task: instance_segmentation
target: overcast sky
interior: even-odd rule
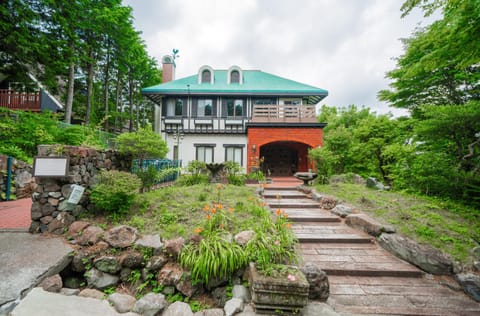
[[[136,29],[141,31],[149,53],[160,62],[162,56],[171,53],[173,48],[179,49],[180,56],[177,60],[176,79],[195,74],[202,65],[208,65],[216,69],[227,69],[234,64],[243,69],[257,69],[327,90],[330,94],[320,104],[342,107],[352,104],[369,107],[377,113],[386,113],[390,111],[396,115],[404,113],[377,100],[377,92],[389,86],[384,74],[395,67],[394,58],[403,54],[402,45],[399,39],[409,37],[417,25],[425,26],[427,22],[418,10],[401,19],[400,7],[404,0],[198,0],[124,0],[124,4],[132,6]]]

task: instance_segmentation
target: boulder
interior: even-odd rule
[[[118,283],[119,279],[119,277],[118,276],[105,273],[94,268],[92,268],[92,269],[86,272],[85,275],[88,285],[97,289],[103,290],[104,289],[109,287],[114,286]]]
[[[236,243],[242,246],[246,245],[250,240],[252,240],[255,235],[255,232],[251,230],[248,230],[240,232],[234,236],[234,239]]]
[[[199,293],[203,290],[203,287],[199,284],[193,284],[191,278],[190,273],[184,273],[181,278],[175,286],[177,290],[187,297],[191,298],[193,296]]]
[[[54,275],[46,278],[41,282],[39,286],[42,287],[45,291],[57,293],[62,289],[63,285],[62,279],[58,273]]]
[[[156,235],[144,235],[139,238],[135,243],[136,247],[137,246],[153,249],[154,256],[155,255],[157,255],[161,253],[163,246],[163,242],[162,244],[159,234],[154,234]]]
[[[85,246],[86,245],[92,245],[97,243],[103,235],[105,231],[101,228],[97,226],[89,226],[85,228],[80,236],[76,236],[74,237],[77,244]]]
[[[215,306],[220,307],[224,307],[227,300],[228,300],[227,295],[227,287],[216,287],[212,292],[212,296],[215,303]]]
[[[313,299],[317,300],[326,301],[329,296],[329,281],[326,273],[323,271],[316,265],[312,263],[307,263],[300,269],[305,276],[309,284],[309,299]]]
[[[117,258],[113,256],[102,256],[100,257],[95,259],[93,263],[96,268],[101,271],[106,273],[115,274],[121,270],[121,266]]]
[[[115,248],[125,248],[133,245],[137,238],[137,230],[131,226],[122,225],[113,228],[105,232],[104,239],[110,245]]]
[[[332,213],[343,218],[347,217],[348,215],[352,214],[353,210],[352,208],[346,205],[340,204],[338,204],[332,209],[331,210]]]
[[[244,303],[242,299],[236,298],[232,298],[226,302],[224,307],[225,315],[226,316],[232,316],[239,312],[243,311],[244,305]]]
[[[175,262],[170,262],[166,264],[162,267],[162,268],[158,273],[158,283],[165,286],[172,285],[176,285],[180,280],[184,272],[179,264]]]
[[[98,290],[94,289],[89,289],[87,288],[79,292],[78,296],[82,297],[86,297],[98,299],[103,299],[105,295],[104,293]]]
[[[337,200],[335,198],[327,196],[322,196],[319,201],[320,207],[324,209],[329,210],[333,209],[336,205],[337,204]]]
[[[384,230],[382,224],[364,214],[351,214],[346,217],[345,223],[350,226],[354,228],[361,229],[369,234],[373,236],[379,236]]]
[[[152,256],[149,260],[146,265],[146,268],[149,270],[155,271],[161,269],[169,260],[166,256],[162,255],[158,255],[160,256]]]
[[[250,301],[250,295],[249,291],[245,286],[241,285],[234,285],[232,291],[232,297],[241,299],[242,301],[246,303]]]
[[[224,316],[224,312],[223,309],[215,308],[211,309],[207,309],[194,313],[194,316]]]
[[[438,250],[426,245],[421,245],[405,237],[403,237],[397,234],[388,234],[382,233],[378,239],[379,244],[385,249],[394,254],[398,257],[417,266],[428,273],[440,275],[448,275],[452,274],[453,264],[451,260]]]
[[[167,308],[162,314],[162,316],[192,316],[194,315],[189,305],[189,304],[183,302],[177,301],[176,301]]]
[[[136,268],[141,267],[141,266],[143,262],[143,256],[140,252],[131,250],[133,251],[127,251],[121,254],[118,259],[121,266],[129,268]]]
[[[56,234],[63,234],[68,227],[75,221],[75,219],[71,214],[64,212],[62,212],[58,214],[58,215],[55,219],[48,224],[48,232]]]
[[[75,296],[79,294],[80,292],[80,290],[78,289],[66,288],[62,288],[59,293],[66,296]]]
[[[165,241],[165,249],[167,252],[167,253],[171,255],[175,258],[177,258],[181,251],[185,243],[185,240],[181,237],[174,239]]]
[[[136,299],[130,295],[117,293],[112,293],[114,294],[109,295],[107,299],[109,303],[111,303],[117,312],[121,313],[125,313],[130,312],[133,308],[136,302]]]
[[[72,289],[78,289],[82,287],[83,280],[78,277],[72,276],[67,276],[69,277],[65,277],[63,281],[63,285],[67,288]]]
[[[83,230],[90,225],[90,223],[85,221],[74,221],[70,226],[68,231],[68,235],[71,237],[74,237],[82,234]]]
[[[475,300],[475,301],[480,302],[480,276],[474,274],[468,273],[466,274],[458,274],[454,277],[457,281],[462,287],[465,292],[466,293]]]
[[[385,186],[375,178],[373,177],[368,177],[366,181],[366,186],[369,188],[371,188],[379,190],[384,190],[385,188]]]
[[[136,302],[132,310],[134,312],[140,314],[144,316],[153,316],[157,315],[167,306],[167,302],[163,294],[148,293]],[[165,312],[161,315],[166,315]],[[180,315],[182,314],[177,314]]]

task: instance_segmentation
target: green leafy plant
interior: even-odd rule
[[[97,184],[94,185],[91,192],[90,198],[93,204],[103,210],[117,215],[125,213],[130,207],[133,202],[135,195],[139,190],[141,183],[140,179],[135,175],[125,172],[112,170],[110,171],[102,171],[97,177]]]

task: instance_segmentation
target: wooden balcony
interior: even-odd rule
[[[293,123],[297,122],[306,123],[312,123],[317,122],[316,114],[315,105],[254,105],[252,113],[252,122],[264,123],[269,122],[273,123],[284,122]]]
[[[18,92],[12,90],[0,89],[0,107],[4,107],[13,110],[22,110],[27,111],[40,112],[41,108],[40,103],[40,93],[36,92],[32,93]]]

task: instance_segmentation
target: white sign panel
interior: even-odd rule
[[[79,185],[75,185],[75,184],[71,186],[71,191],[68,199],[68,203],[77,204],[78,204],[85,190],[85,188]]]
[[[69,161],[68,157],[35,157],[34,160],[33,172],[33,176],[38,177],[64,177],[68,175],[68,169]]]

